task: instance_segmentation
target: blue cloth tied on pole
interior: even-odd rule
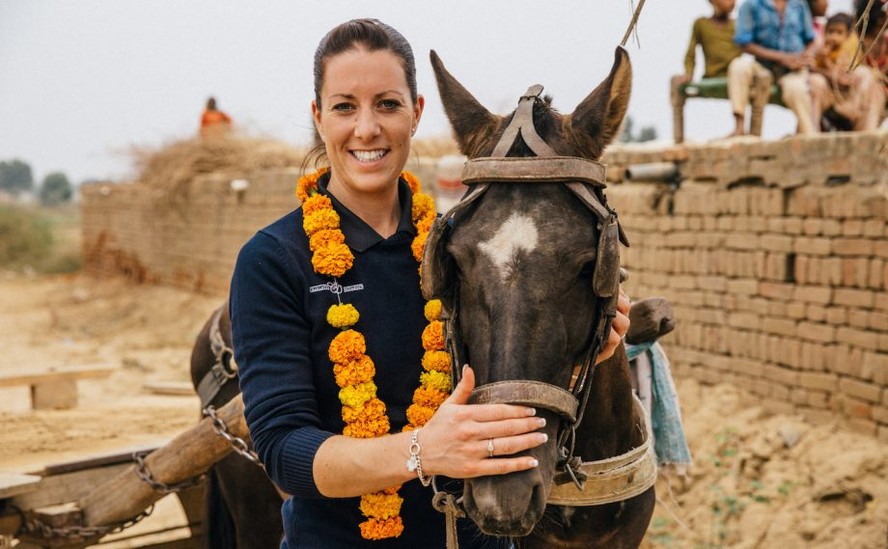
[[[634,345],[626,343],[625,347],[629,360],[637,380],[637,392],[646,410],[654,439],[654,447],[659,465],[676,465],[681,473],[693,462],[684,432],[678,396],[672,377],[668,358],[657,340]]]

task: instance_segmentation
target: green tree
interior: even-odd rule
[[[6,191],[13,195],[32,190],[34,186],[32,171],[30,165],[17,159],[9,161],[0,162],[0,190]]]
[[[70,200],[73,194],[72,186],[65,174],[60,172],[55,172],[47,175],[44,179],[41,186],[39,194],[41,203],[48,206],[61,204]]]
[[[634,133],[634,122],[631,116],[627,115],[620,134],[617,141],[622,143],[637,142],[643,142],[657,139],[658,135],[655,127],[651,126],[645,126],[641,128],[637,135]]]

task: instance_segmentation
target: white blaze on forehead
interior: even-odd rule
[[[532,252],[538,244],[538,232],[532,218],[518,213],[513,213],[510,217],[496,232],[492,238],[478,244],[478,248],[490,258],[499,271],[501,279],[505,280],[509,274],[509,265],[512,259],[521,251]]]

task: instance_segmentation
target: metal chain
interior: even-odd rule
[[[111,534],[120,532],[136,524],[145,518],[151,515],[154,509],[154,503],[146,509],[130,519],[115,525],[97,526],[75,526],[53,527],[36,518],[31,518],[23,521],[19,534],[24,532],[49,539],[56,538],[61,538],[70,540],[79,539],[99,538]],[[20,512],[24,517],[24,512]]]
[[[205,408],[203,412],[205,416],[210,417],[213,423],[213,427],[217,434],[227,440],[234,450],[234,451],[253,463],[264,468],[257,453],[251,449],[248,442],[242,438],[231,434],[225,422],[218,416],[214,407],[211,405]]]
[[[136,466],[135,471],[138,477],[156,491],[165,494],[175,493],[195,486],[204,480],[206,474],[201,474],[178,483],[172,484],[167,484],[157,480],[148,468],[145,462],[145,457],[149,452],[135,452],[132,456]]]

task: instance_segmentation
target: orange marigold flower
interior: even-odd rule
[[[421,191],[421,184],[419,180],[415,175],[408,171],[402,171],[401,176],[407,183],[412,193],[416,194]]]
[[[428,236],[428,232],[420,232],[414,239],[411,245],[411,249],[414,257],[416,261],[421,262],[423,254],[423,249]]]
[[[424,315],[426,320],[430,321],[439,320],[442,310],[442,302],[438,299],[431,299],[425,304],[424,309]]]
[[[362,405],[370,399],[375,397],[377,388],[374,382],[367,382],[341,388],[338,395],[341,403],[346,406],[357,407]]]
[[[378,419],[385,416],[386,412],[386,407],[384,403],[381,399],[374,397],[365,402],[362,406],[355,407],[347,406],[343,406],[341,411],[342,419],[347,423],[352,423],[356,421],[365,421],[369,418]]]
[[[384,415],[378,418],[369,418],[365,421],[357,421],[347,424],[343,430],[343,434],[355,438],[373,438],[381,436],[388,433],[390,429],[390,424],[387,416]]]
[[[440,391],[438,389],[421,386],[414,391],[413,399],[413,403],[419,405],[431,408],[436,410],[444,401],[448,397],[448,393]]]
[[[311,235],[309,239],[309,249],[314,252],[324,247],[330,246],[334,244],[343,244],[345,241],[345,235],[338,229],[322,229]]]
[[[345,330],[336,335],[331,342],[329,347],[328,354],[331,361],[335,363],[347,363],[358,359],[366,353],[366,343],[363,335],[355,330]]]
[[[375,374],[375,365],[372,360],[368,355],[364,354],[355,360],[341,363],[334,363],[334,375],[338,386],[341,387],[372,381]]]
[[[318,194],[314,194],[303,201],[302,208],[304,217],[312,215],[320,211],[328,210],[332,209],[332,202],[330,198],[326,196]]]
[[[438,371],[448,373],[451,371],[451,358],[449,353],[445,351],[426,351],[423,356],[422,361],[423,368],[428,371]]]
[[[397,516],[382,520],[372,519],[359,524],[362,537],[369,540],[375,540],[399,537],[403,531],[404,527],[401,517]]]
[[[303,223],[303,228],[306,234],[310,237],[319,230],[326,230],[339,229],[340,219],[338,214],[331,208],[329,209],[322,209],[315,212],[310,215],[304,216]]]
[[[430,322],[423,331],[422,336],[422,341],[423,347],[426,351],[439,350],[444,349],[443,322],[436,320]]]
[[[303,175],[297,182],[296,193],[298,199],[304,203],[307,198],[317,192],[317,183],[320,177],[330,169],[328,168],[322,168],[312,173]]]
[[[364,494],[361,498],[360,507],[365,516],[378,519],[387,519],[398,515],[404,499],[396,494],[385,493],[385,490],[368,494]]]
[[[326,318],[328,323],[334,327],[341,328],[345,328],[356,324],[359,319],[359,313],[353,305],[349,304],[333,304],[328,310]]]
[[[314,270],[320,274],[336,277],[340,277],[353,265],[354,257],[349,247],[344,244],[333,244],[315,251],[312,256],[312,263]]]
[[[400,489],[402,485],[398,485],[392,486],[384,489],[383,492],[387,494],[396,494]]]
[[[451,375],[442,372],[434,371],[430,371],[428,372],[423,372],[420,376],[420,382],[427,388],[433,388],[445,392],[449,392],[452,387]]]
[[[427,423],[432,417],[436,410],[428,407],[416,404],[412,404],[407,410],[406,415],[411,425],[417,428],[421,427]]]
[[[430,231],[435,220],[435,216],[428,216],[430,217],[423,218],[415,222],[415,227],[419,233],[427,233]]]

